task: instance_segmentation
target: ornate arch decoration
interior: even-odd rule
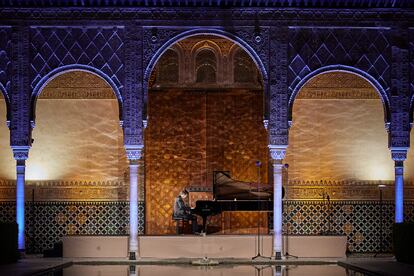
[[[250,63],[254,64],[250,57],[247,54],[244,50],[238,47],[233,47],[231,48],[230,57],[231,69],[233,78],[232,79],[234,83],[238,83],[243,82],[245,81],[236,81],[236,76],[235,72],[237,68],[237,63],[236,65],[237,59],[236,61],[237,55],[247,55],[248,61],[246,59],[246,63]],[[252,68],[254,72],[250,72],[253,73],[252,78],[253,76],[252,80],[245,82],[255,82],[258,76],[257,76],[256,72],[257,72],[256,68]]]
[[[206,27],[202,28],[196,28],[182,32],[177,35],[173,36],[169,39],[152,55],[144,72],[143,86],[144,90],[144,112],[146,112],[147,97],[148,91],[148,84],[151,74],[151,73],[159,59],[166,50],[176,43],[186,38],[199,35],[211,35],[220,37],[231,40],[238,45],[247,52],[252,59],[255,63],[262,75],[264,82],[267,83],[268,75],[265,65],[264,61],[262,61],[258,53],[245,41],[241,38],[231,33],[219,28],[213,28]],[[146,114],[144,114],[145,119]]]
[[[190,55],[191,72],[193,79],[194,82],[197,82],[197,63],[196,61],[199,54],[201,52],[205,50],[209,50],[210,51],[214,54],[215,58],[216,68],[215,67],[216,73],[216,83],[219,82],[219,77],[221,73],[221,72],[218,71],[222,68],[223,60],[222,61],[223,54],[220,48],[215,42],[206,40],[202,40],[194,44],[191,50]]]
[[[67,65],[56,68],[51,71],[42,78],[35,86],[32,92],[31,99],[31,111],[30,117],[32,122],[35,122],[36,106],[37,100],[39,96],[43,89],[47,84],[58,76],[69,72],[76,71],[81,71],[93,74],[97,76],[107,83],[112,89],[118,101],[119,115],[120,121],[122,121],[123,99],[121,95],[120,90],[110,77],[102,71],[91,66],[78,64],[71,65]]]
[[[319,75],[324,73],[335,72],[339,72],[350,73],[358,76],[364,79],[370,83],[374,87],[376,91],[379,95],[383,105],[384,113],[384,121],[387,125],[390,121],[390,104],[388,95],[384,89],[377,80],[367,73],[357,68],[349,66],[343,65],[329,65],[315,70],[304,77],[295,87],[289,99],[288,106],[288,119],[291,123],[292,119],[293,104],[300,90],[313,78]]]
[[[157,74],[157,79],[155,82],[160,84],[167,83],[178,83],[180,79],[180,54],[175,47],[174,47],[167,49],[165,53],[161,56],[158,64],[157,65]],[[175,70],[171,70],[170,71],[171,67],[176,67]],[[176,72],[176,76],[171,74]]]
[[[195,80],[196,83],[218,83],[218,71],[219,65],[218,58],[215,52],[208,48],[201,48],[195,56],[195,65],[194,72],[196,77]],[[209,79],[208,75],[212,75]]]
[[[10,100],[8,96],[7,92],[4,86],[0,83],[0,91],[2,94],[4,98],[6,105],[6,118],[7,122],[10,122],[11,117],[10,110]]]

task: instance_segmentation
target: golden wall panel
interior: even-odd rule
[[[211,187],[213,170],[229,170],[235,179],[247,181],[257,181],[257,171],[255,165],[255,160],[262,160],[263,164],[267,164],[267,143],[266,132],[262,123],[262,95],[258,91],[238,90],[191,91],[169,89],[162,91],[150,91],[148,108],[149,120],[145,135],[146,201],[147,234],[154,234],[175,233],[174,223],[171,219],[173,208],[174,199],[183,188],[190,186]],[[267,166],[263,166],[262,181],[267,182]]]

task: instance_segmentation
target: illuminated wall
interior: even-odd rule
[[[6,104],[4,99],[2,93],[0,93],[0,179],[16,179],[15,163],[10,145],[10,133],[8,128],[6,124]]]
[[[112,181],[122,179],[127,170],[125,155],[123,151],[122,131],[119,125],[118,104],[110,87],[98,77],[84,72],[71,72],[59,76],[48,84],[44,89],[37,102],[36,115],[36,126],[33,132],[34,143],[30,151],[27,163],[26,178],[30,180],[67,180],[102,181]]]
[[[364,180],[392,180],[394,176],[393,162],[390,156],[387,133],[384,126],[384,119],[382,103],[375,91],[366,81],[354,75],[342,73],[331,73],[321,75],[310,81],[299,93],[298,99],[295,100],[293,112],[293,124],[290,131],[289,145],[285,162],[289,163],[289,180],[347,180],[351,179]]]

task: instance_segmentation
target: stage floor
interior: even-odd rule
[[[205,236],[191,235],[178,235],[174,236],[139,236],[139,257],[144,258],[170,259],[179,258],[228,258],[249,259],[257,255],[259,246],[261,255],[266,256],[271,256],[273,240],[273,236],[269,235],[264,235],[260,236],[260,247],[258,244],[258,239],[256,235],[209,235]],[[128,236],[67,236],[63,238],[63,257],[100,257],[123,258],[128,256]],[[284,237],[284,248],[290,255],[307,258],[340,258],[345,257],[347,236],[293,236]]]

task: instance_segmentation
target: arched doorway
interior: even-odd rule
[[[225,38],[209,35],[198,35],[184,39],[171,46],[160,58],[151,75],[149,86],[147,111],[148,119],[145,134],[145,176],[146,228],[147,234],[170,234],[175,232],[175,226],[171,218],[173,209],[174,199],[182,189],[187,188],[202,191],[198,194],[205,198],[212,198],[213,171],[229,171],[233,178],[249,182],[257,182],[257,169],[254,161],[259,160],[266,165],[268,159],[267,140],[267,133],[263,125],[264,103],[263,80],[254,62],[249,55],[235,43]],[[257,227],[257,214],[236,213],[224,219],[233,220],[233,229],[221,227],[218,217],[214,223],[218,231],[237,233],[248,233]],[[267,166],[263,164],[261,178],[262,183],[267,183]],[[263,215],[263,226],[268,218]]]
[[[119,160],[126,158],[123,152],[122,133],[118,119],[118,103],[110,86],[99,77],[91,73],[79,71],[71,71],[60,75],[49,82],[42,90],[37,102],[36,126],[33,131],[34,142],[30,154],[26,176],[27,180],[72,180],[95,181],[110,181],[122,179],[127,166],[120,167]]]
[[[128,191],[128,170],[124,147],[122,130],[119,124],[119,110],[118,101],[111,86],[103,79],[92,72],[74,70],[61,72],[48,81],[41,90],[36,105],[36,124],[32,134],[33,142],[26,165],[26,193],[37,204],[33,214],[29,212],[27,216],[33,219],[33,224],[29,223],[28,228],[36,234],[28,240],[28,246],[32,252],[40,252],[45,249],[53,247],[53,243],[66,235],[126,235],[128,230],[128,206],[126,202]]]
[[[294,102],[291,129],[289,135],[289,147],[285,160],[289,165],[289,187],[288,197],[290,206],[286,214],[285,229],[296,234],[335,234],[348,236],[348,247],[351,252],[366,252],[379,251],[379,232],[380,224],[379,191],[378,184],[385,184],[389,186],[385,192],[386,199],[392,199],[392,184],[394,167],[388,147],[388,134],[384,125],[384,111],[383,102],[373,85],[364,78],[353,73],[341,71],[332,71],[319,74],[310,79],[300,90]],[[386,235],[390,235],[391,218],[384,227],[388,227]],[[391,217],[392,203],[387,208],[387,218]]]

